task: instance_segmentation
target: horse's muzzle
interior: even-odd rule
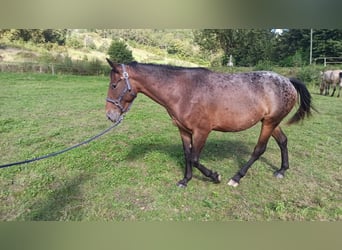
[[[106,112],[106,114],[107,118],[113,122],[114,123],[118,121],[120,117],[120,113],[113,111],[110,110]]]

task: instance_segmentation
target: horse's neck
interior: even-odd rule
[[[177,83],[165,83],[161,81],[158,77],[151,75],[147,76],[149,77],[140,77],[140,75],[137,79],[137,88],[138,92],[142,93],[161,105],[166,107],[169,105],[170,99],[171,90],[176,88],[175,87],[177,86],[173,86]]]

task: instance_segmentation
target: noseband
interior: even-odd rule
[[[133,102],[133,100],[126,109],[122,106],[121,102],[123,98],[126,94],[128,91],[134,98],[137,95],[131,92],[132,90],[131,85],[129,80],[129,76],[127,72],[124,64],[121,64],[123,70],[122,77],[114,84],[117,85],[120,81],[125,80],[126,86],[117,99],[113,99],[108,97],[107,96],[106,101],[111,103],[118,107],[120,109],[121,113],[125,113],[125,112],[129,111],[130,108]]]

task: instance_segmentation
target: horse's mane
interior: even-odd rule
[[[210,70],[202,67],[185,67],[170,65],[159,64],[147,63],[139,63],[135,61],[134,61],[127,64],[128,65],[136,70],[138,70],[142,68],[146,69],[155,70],[160,70],[166,72],[171,72],[169,71],[175,72],[173,71],[195,70],[202,71],[211,72]]]

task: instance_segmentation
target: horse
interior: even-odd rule
[[[291,119],[289,119],[288,124],[296,123],[311,115],[312,106],[310,93],[304,84],[295,78],[287,78],[276,73],[264,71],[232,74],[217,73],[205,68],[189,68],[166,65],[148,64],[133,62],[126,64],[118,64],[106,59],[111,67],[110,79],[105,108],[107,117],[110,121],[115,122],[122,118],[129,109],[138,93],[142,93],[164,107],[170,116],[173,122],[178,128],[182,142],[185,161],[184,177],[176,184],[181,187],[185,187],[192,178],[193,167],[197,168],[202,174],[215,183],[221,183],[221,175],[205,167],[199,160],[201,152],[211,131],[234,132],[245,130],[260,122],[262,124],[259,138],[250,158],[229,181],[228,185],[235,187],[239,185],[241,178],[245,176],[252,164],[265,152],[268,141],[271,136],[276,140],[281,152],[281,167],[273,174],[278,178],[283,178],[289,166],[288,157],[287,138],[279,125],[283,119],[292,109],[298,101],[300,106]]]
[[[339,97],[342,86],[342,70],[328,70],[324,72],[321,72],[322,77],[322,81],[320,87],[320,94],[322,95],[324,90],[324,95],[329,95],[330,87],[331,84],[333,87],[333,91],[331,95],[333,97],[336,90],[336,85],[339,84],[339,88],[337,97]]]

